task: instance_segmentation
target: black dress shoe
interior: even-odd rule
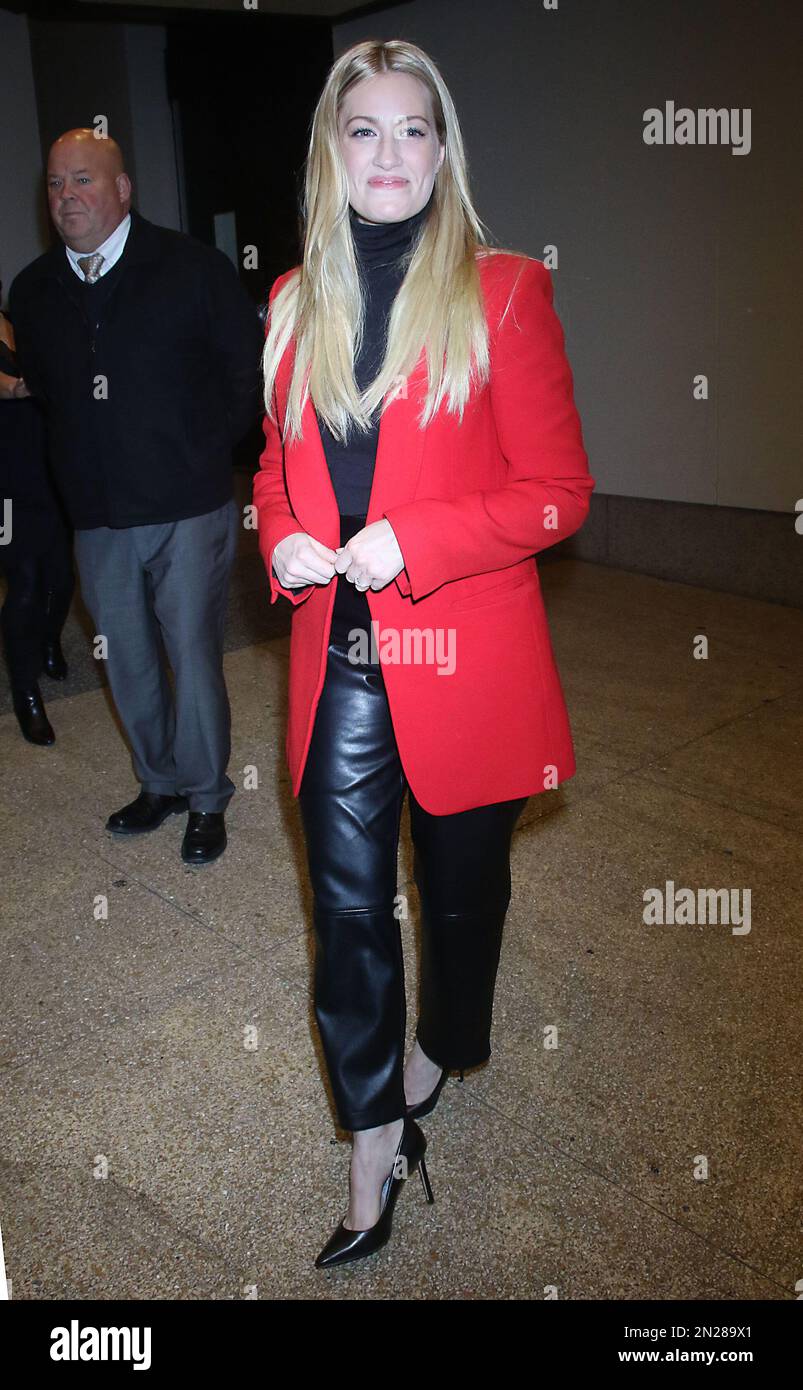
[[[207,864],[218,858],[225,850],[227,843],[224,812],[213,813],[190,811],[181,851],[181,856],[184,862],[196,865]]]
[[[52,680],[61,681],[66,680],[68,673],[67,664],[63,654],[59,637],[45,642],[43,658],[43,671]]]
[[[185,797],[152,793],[143,791],[135,800],[110,816],[106,824],[106,829],[117,834],[138,834],[150,832],[158,827],[168,816],[186,811],[188,803]]]
[[[48,720],[38,684],[34,684],[26,689],[13,691],[13,705],[23,736],[31,743],[41,746],[51,746],[55,741],[55,734]]]

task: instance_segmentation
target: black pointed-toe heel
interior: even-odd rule
[[[404,1180],[418,1168],[428,1204],[435,1203],[424,1158],[427,1145],[426,1137],[414,1121],[407,1115],[391,1171],[382,1186],[380,1215],[378,1221],[366,1230],[351,1230],[341,1222],[314,1262],[317,1268],[327,1268],[361,1259],[374,1253],[387,1243],[391,1235],[394,1207]]]
[[[430,1095],[420,1102],[412,1106],[407,1106],[407,1118],[418,1119],[430,1114],[435,1107],[451,1069],[445,1068]],[[464,1072],[462,1067],[459,1071],[459,1081],[464,1082]]]

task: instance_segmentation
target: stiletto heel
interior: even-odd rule
[[[435,1202],[424,1162],[424,1155],[427,1145],[426,1137],[414,1120],[407,1116],[404,1120],[403,1129],[391,1170],[382,1187],[380,1217],[372,1227],[358,1231],[347,1228],[342,1220],[315,1261],[316,1268],[327,1268],[361,1259],[374,1253],[390,1240],[394,1207],[403,1183],[416,1168],[420,1168],[422,1181],[428,1202]],[[399,1174],[400,1159],[404,1160]]]
[[[422,1156],[419,1166],[419,1171],[427,1202],[430,1204],[434,1204],[434,1197],[429,1179],[425,1161]]]

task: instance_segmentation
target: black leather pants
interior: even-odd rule
[[[448,1069],[472,1067],[489,1059],[493,998],[505,917],[511,894],[509,842],[527,797],[437,817],[423,810],[408,787],[399,758],[380,664],[350,662],[350,637],[356,618],[371,622],[366,598],[341,576],[328,648],[327,670],[299,795],[314,902],[315,963],[314,1006],[339,1122],[345,1130],[368,1129],[403,1117],[406,1110],[403,1076],[406,1017],[404,969],[396,892],[399,827],[405,791],[409,790],[415,880],[421,903],[421,978],[416,1038],[428,1058]]]

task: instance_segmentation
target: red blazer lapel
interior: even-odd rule
[[[399,393],[386,408],[380,420],[376,458],[366,524],[380,519],[389,507],[413,500],[423,460],[426,431],[419,429],[417,421],[424,404],[427,380],[426,355],[422,350],[421,357]]]

